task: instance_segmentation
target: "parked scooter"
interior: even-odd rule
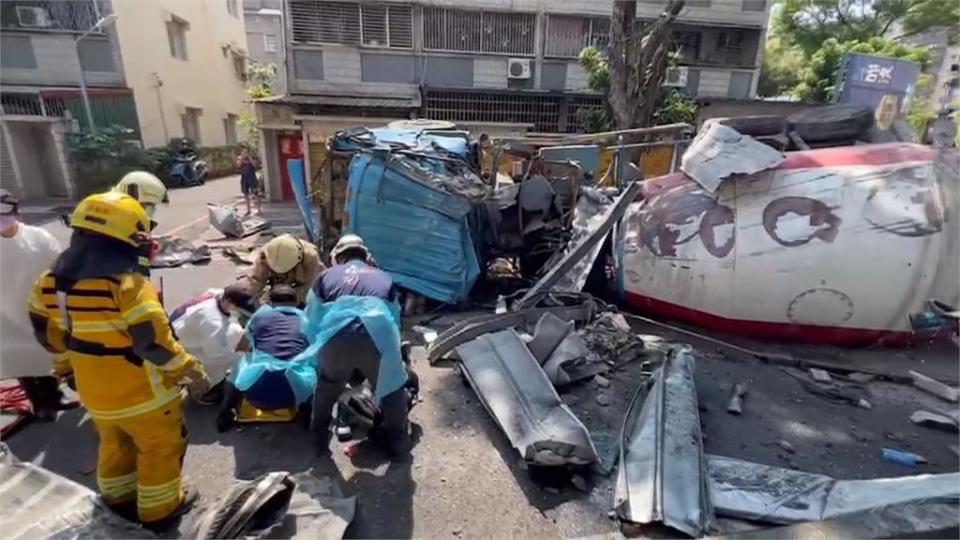
[[[176,148],[172,160],[167,183],[169,187],[184,187],[205,184],[207,177],[207,165],[205,161],[198,158],[193,143],[188,139],[181,139],[174,145]]]

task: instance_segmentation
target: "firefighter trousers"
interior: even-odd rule
[[[184,497],[181,478],[182,461],[186,450],[186,430],[182,414],[182,399],[176,399],[159,408],[133,417],[107,420],[98,418],[92,419],[100,440],[99,445],[97,473],[98,486],[105,502],[112,506],[122,505],[136,501],[138,516],[141,522],[149,523],[164,519],[177,509]]]

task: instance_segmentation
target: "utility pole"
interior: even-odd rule
[[[107,24],[114,22],[117,17],[113,13],[101,18],[89,29],[75,39],[74,45],[79,71],[79,83],[85,114],[88,124],[88,128],[91,133],[95,132],[96,128],[93,117],[88,93],[86,85],[85,76],[80,56],[79,45],[81,41],[92,33],[97,31]]]

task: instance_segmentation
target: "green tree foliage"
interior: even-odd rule
[[[276,79],[277,73],[277,66],[272,63],[263,64],[249,59],[246,71],[247,81],[247,91],[249,96],[254,99],[268,97],[273,95],[273,85]]]
[[[786,44],[778,35],[770,35],[767,40],[762,68],[758,84],[758,95],[765,97],[775,97],[789,93],[800,81],[800,75],[806,64],[806,60],[801,50],[796,47]]]
[[[921,139],[926,132],[927,127],[930,122],[937,118],[936,110],[930,100],[919,97],[926,93],[934,79],[932,75],[927,74],[923,74],[918,77],[913,99],[912,97],[906,117],[908,122]]]
[[[789,44],[798,46],[807,57],[812,57],[830,37],[841,43],[854,42],[865,42],[877,37],[899,38],[917,34],[935,28],[956,28],[960,23],[960,3],[956,0],[784,0],[775,9],[772,22],[773,33],[786,39]]]
[[[695,100],[690,97],[682,90],[675,88],[669,88],[658,95],[653,116],[653,125],[661,125],[684,122],[692,123],[696,120],[697,105]],[[606,92],[609,81],[608,65],[606,59],[598,49],[591,46],[582,50],[578,61],[588,71],[588,87],[594,91]],[[612,130],[613,126],[608,114],[604,110],[588,109],[579,109],[577,113],[577,118],[587,131],[592,133]],[[677,55],[673,54],[671,61],[675,61]]]
[[[864,41],[857,40],[842,42],[835,38],[826,39],[812,55],[800,75],[800,81],[792,90],[793,95],[802,101],[815,102],[827,102],[833,100],[837,76],[845,53],[849,52],[903,59],[918,63],[925,69],[931,60],[926,49],[912,47],[880,37],[874,37]]]

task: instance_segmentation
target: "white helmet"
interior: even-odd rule
[[[332,258],[336,259],[343,253],[349,250],[354,249],[363,251],[365,255],[369,255],[369,251],[361,237],[355,234],[346,234],[341,237],[331,251]]]
[[[123,176],[119,182],[114,188],[114,191],[118,191],[129,195],[134,198],[143,205],[156,205],[169,202],[167,193],[167,189],[163,182],[154,175],[145,171],[132,171]]]
[[[298,265],[303,260],[304,254],[304,248],[302,242],[298,239],[289,234],[284,234],[273,239],[263,246],[262,251],[265,260],[270,269],[279,274],[284,274],[288,272]]]

